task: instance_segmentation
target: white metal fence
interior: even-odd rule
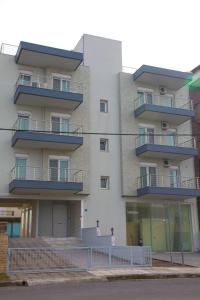
[[[193,108],[192,101],[189,99],[179,97],[175,98],[171,98],[167,96],[163,95],[156,94],[152,93],[148,93],[141,97],[142,96],[137,97],[134,101],[134,108],[135,110],[144,104],[149,104],[166,107],[177,108],[185,109],[189,110],[193,110]],[[151,94],[151,96],[149,99],[148,94]]]
[[[17,131],[32,131],[45,132],[51,134],[67,135],[74,136],[82,136],[83,129],[81,125],[79,125],[69,122],[62,121],[58,121],[52,120],[49,122],[45,120],[37,120],[29,118],[24,122],[23,118],[19,117],[14,124],[12,128],[13,130],[13,134]]]
[[[0,50],[0,54],[3,54],[14,55],[12,56],[16,55],[18,47],[17,45],[14,45],[3,43],[2,42]]]
[[[199,177],[195,178],[190,178],[178,176],[169,176],[150,174],[148,174],[137,178],[137,187],[138,189],[146,187],[161,187],[178,188],[197,189],[199,189],[200,187],[200,179]]]
[[[11,180],[33,180],[50,181],[71,182],[83,182],[85,178],[86,174],[86,172],[82,170],[71,169],[65,168],[56,168],[52,167],[45,169],[38,167],[26,166],[18,165],[20,166],[15,166],[11,171]]]
[[[26,273],[43,272],[54,272],[74,270],[75,271],[87,270],[93,268],[106,268],[123,267],[152,266],[152,255],[150,247],[128,246],[116,246],[112,247],[87,247],[65,248],[8,248],[7,271],[9,273],[20,273],[28,272]]]
[[[138,135],[135,140],[136,148],[137,148],[143,145],[147,144],[162,145],[174,147],[181,147],[192,148],[196,148],[196,145],[195,138],[191,138],[189,139],[183,136],[178,136],[171,134],[162,135],[164,134],[157,135],[151,134],[147,134],[145,135]]]
[[[79,93],[83,93],[83,84],[79,82],[74,81],[69,78],[70,79],[65,79],[65,83],[61,84],[61,83],[57,86],[54,82],[55,78],[58,78],[55,76],[49,75],[35,74],[30,74],[26,73],[28,74],[20,74],[17,80],[15,87],[15,90],[19,85],[28,86],[29,86],[37,88],[49,89],[58,91],[67,92]]]

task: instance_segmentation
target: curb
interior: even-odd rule
[[[18,280],[16,281],[1,281],[0,283],[0,287],[4,287],[15,286],[28,286],[28,282],[25,280]]]
[[[181,278],[200,278],[200,274],[190,273],[176,274],[172,274],[173,273],[169,274],[138,274],[120,275],[110,275],[106,276],[106,279],[109,281],[126,280],[131,279],[135,280],[156,279],[164,279]]]
[[[26,280],[27,286],[44,285],[52,284],[63,283],[72,283],[89,282],[93,282],[108,281],[106,277],[107,276],[98,276],[94,277],[78,278],[58,278],[34,280]]]

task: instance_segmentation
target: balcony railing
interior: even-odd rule
[[[2,42],[0,50],[0,54],[3,54],[14,55],[12,56],[16,55],[18,47],[17,45],[14,45],[3,43]]]
[[[135,110],[141,106],[145,104],[149,104],[159,106],[174,108],[184,109],[189,110],[193,110],[193,107],[192,102],[190,99],[182,98],[169,98],[164,95],[152,94],[152,98],[150,100],[145,94],[144,97],[138,96],[134,101],[134,108]]]
[[[50,134],[62,135],[77,136],[82,136],[83,130],[82,126],[74,124],[70,122],[61,121],[59,122],[53,120],[49,122],[45,120],[36,120],[28,118],[27,119],[19,118],[18,118],[14,124],[12,128],[13,130],[13,134],[17,131],[31,131],[42,132]]]
[[[156,187],[175,188],[194,189],[199,189],[200,187],[200,179],[199,177],[195,178],[190,178],[178,176],[169,176],[150,174],[148,174],[137,178],[137,189],[139,189],[147,187]]]
[[[160,135],[148,134],[146,135],[138,135],[135,140],[136,148],[140,147],[146,144],[161,145],[166,146],[177,147],[192,148],[196,148],[196,142],[195,138],[186,139],[185,137],[181,136],[171,135],[173,134]]]
[[[11,174],[11,181],[14,180],[35,180],[40,181],[61,182],[72,182],[81,183],[83,182],[86,175],[86,172],[82,170],[63,168],[57,168],[51,167],[46,169],[40,168],[42,167],[22,166],[15,166],[11,171],[10,176]]]
[[[20,75],[19,76],[16,83],[15,89],[20,85],[27,86],[31,86],[31,87],[47,89],[54,90],[62,92],[67,92],[78,93],[83,94],[83,85],[82,83],[69,80],[68,80],[64,78],[61,78],[66,80],[66,84],[60,87],[57,87],[53,86],[53,80],[54,78],[58,79],[58,77],[41,75],[39,74],[24,74],[26,78]]]

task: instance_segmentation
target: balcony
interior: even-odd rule
[[[186,141],[185,137],[170,135],[141,135],[136,137],[136,155],[143,158],[155,158],[170,159],[178,161],[182,161],[189,158],[196,156],[198,153],[196,146],[195,139],[193,138]]]
[[[25,75],[26,79],[20,75],[16,83],[14,95],[14,104],[23,105],[45,107],[54,107],[69,110],[75,110],[83,101],[83,86],[81,83],[70,81],[68,80],[65,84],[65,86],[54,86],[53,82],[54,78],[53,76],[44,76],[36,74],[31,75]]]
[[[158,86],[163,86],[170,90],[176,91],[185,85],[192,80],[192,73],[190,72],[184,72],[173,70],[162,68],[145,65],[142,65],[133,75],[133,80],[136,82],[153,86],[157,85]]]
[[[82,191],[83,187],[85,172],[80,170],[62,169],[55,168],[43,169],[39,167],[23,166],[15,166],[11,171],[11,181],[9,184],[9,192],[13,194],[22,195],[43,195],[47,194],[64,196],[67,195],[72,195]]]
[[[168,122],[173,125],[177,126],[189,120],[194,117],[194,113],[191,100],[178,98],[172,99],[168,98],[164,95],[160,95],[152,94],[152,96],[149,100],[146,96],[142,98],[140,96],[135,99],[134,104],[134,114],[136,118],[144,119],[152,121],[164,121]]]
[[[68,122],[60,122],[50,121],[52,122],[34,120],[27,118],[18,118],[13,127],[12,147],[22,148],[41,149],[54,149],[71,151],[75,150],[83,144],[82,127]]]
[[[76,70],[83,60],[83,53],[72,51],[65,50],[51,47],[35,44],[21,41],[18,48],[15,58],[16,63],[18,64],[32,66],[42,68],[56,68],[74,71]]]
[[[191,178],[168,176],[149,174],[148,175],[142,176],[137,178],[137,196],[141,198],[166,200],[171,199],[180,200],[193,197],[200,197],[200,178]]]

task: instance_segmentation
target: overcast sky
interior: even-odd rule
[[[4,0],[0,0],[0,43],[19,44],[20,40],[67,49],[72,49],[75,45],[83,33],[96,35],[114,39],[121,40],[123,47],[123,65],[137,68],[144,64],[152,65],[186,71],[191,70],[200,63],[199,42],[200,12],[200,0],[103,0]]]

